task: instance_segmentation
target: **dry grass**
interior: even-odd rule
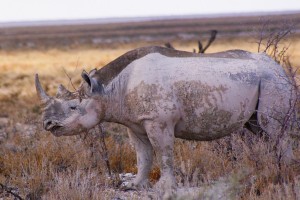
[[[122,45],[116,49],[108,49],[81,48],[65,50],[57,49],[36,51],[36,50],[0,52],[0,174],[0,183],[13,188],[13,191],[23,197],[34,199],[42,198],[47,199],[110,199],[118,197],[130,199],[139,199],[138,193],[124,193],[117,191],[120,184],[117,174],[121,173],[132,172],[136,173],[136,160],[134,151],[123,128],[118,126],[106,124],[107,134],[106,140],[113,177],[108,177],[104,162],[101,158],[101,153],[95,149],[95,142],[94,138],[80,136],[57,138],[42,130],[40,120],[40,112],[33,82],[33,74],[40,73],[42,82],[50,94],[55,94],[57,85],[61,82],[72,89],[64,72],[63,68],[70,74],[75,84],[79,83],[80,79],[79,74],[83,68],[90,69],[102,66],[128,50],[140,45]],[[181,187],[200,187],[213,184],[225,177],[228,181],[231,197],[245,199],[300,199],[300,173],[299,165],[284,166],[279,171],[273,154],[262,139],[243,131],[226,138],[211,142],[192,142],[176,140],[175,153],[175,171],[177,181]],[[241,39],[217,40],[208,51],[212,52],[238,48],[253,51],[257,51],[257,45],[253,39],[243,38]],[[300,38],[291,38],[290,52],[292,63],[296,66],[300,66]],[[179,49],[191,51],[196,47],[196,43],[176,43],[172,44]],[[153,184],[159,177],[159,171],[155,162],[150,178]],[[0,189],[0,197],[14,198]],[[298,158],[300,154],[295,143],[295,154]],[[24,127],[33,126],[32,130]],[[200,193],[197,197],[207,195]]]

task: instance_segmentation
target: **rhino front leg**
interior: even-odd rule
[[[153,156],[153,149],[147,135],[143,133],[144,134],[139,134],[134,132],[130,129],[128,127],[127,131],[131,141],[134,146],[135,149],[137,154],[137,162],[138,172],[136,178],[130,183],[126,186],[129,189],[134,189],[139,188],[137,189],[144,188],[148,188],[150,185],[148,180],[148,176],[150,172],[152,166]]]
[[[173,155],[174,137],[174,126],[169,124],[166,122],[158,122],[146,121],[145,123],[144,121],[144,126],[157,157],[160,167],[161,176],[159,180],[154,187],[159,188],[166,190],[175,188],[176,184],[174,176],[173,167]]]

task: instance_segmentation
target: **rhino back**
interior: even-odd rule
[[[172,87],[177,81],[200,81],[209,85],[233,84],[252,85],[257,85],[261,77],[266,75],[266,71],[263,66],[259,66],[260,63],[255,59],[250,58],[246,59],[221,58],[211,57],[190,57],[182,58],[168,57],[155,52],[133,62],[124,69],[116,79],[116,80],[121,79],[127,83],[127,90],[131,90],[136,87],[142,82],[149,84],[153,84],[165,87]]]

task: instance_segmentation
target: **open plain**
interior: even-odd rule
[[[153,45],[161,46],[170,41],[175,48],[187,51],[197,50],[197,39],[206,44],[211,30],[218,30],[217,38],[205,53],[224,51],[231,49],[242,49],[257,53],[261,31],[267,21],[271,30],[281,29],[289,23],[293,26],[292,32],[280,43],[279,48],[289,47],[285,54],[289,57],[294,70],[300,66],[300,14],[272,16],[229,17],[202,19],[174,19],[105,24],[94,23],[86,25],[78,24],[66,26],[53,25],[24,27],[0,27],[0,192],[0,199],[120,199],[160,199],[164,191],[143,190],[139,191],[121,191],[122,180],[118,174],[136,173],[136,160],[134,150],[130,143],[124,127],[112,124],[104,124],[105,132],[104,136],[107,149],[103,148],[102,135],[96,130],[77,136],[56,138],[48,132],[44,131],[41,124],[41,111],[34,87],[34,74],[38,73],[47,92],[54,96],[60,82],[73,92],[81,81],[80,74],[83,69],[88,70],[101,67],[128,51],[142,46]],[[300,151],[298,145],[299,136],[295,135],[294,150],[296,160],[290,165],[278,166],[275,158],[263,139],[242,130],[231,136],[211,142],[197,142],[176,140],[175,151],[175,173],[180,192],[172,198],[181,199],[300,199]],[[156,160],[150,176],[153,184],[160,177]]]

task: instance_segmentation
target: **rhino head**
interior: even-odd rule
[[[96,79],[92,78],[91,73],[89,74],[84,71],[82,75],[84,81],[83,86],[84,94],[85,94],[83,98],[79,98],[79,94],[75,92],[70,92],[62,85],[59,86],[56,96],[52,97],[47,94],[42,87],[40,83],[38,75],[36,73],[35,79],[35,83],[37,94],[42,104],[43,110],[43,115],[42,120],[44,129],[50,132],[56,136],[69,135],[74,135],[90,129],[99,123],[103,117],[103,112],[101,102],[100,100],[104,90],[102,84],[99,84]]]

